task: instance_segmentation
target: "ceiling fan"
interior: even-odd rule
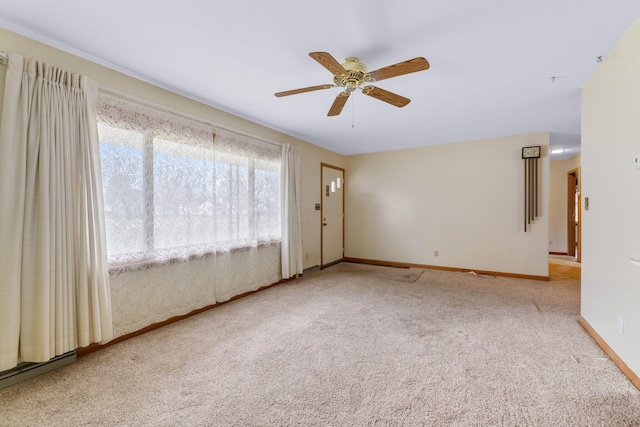
[[[357,89],[361,90],[363,94],[370,96],[398,107],[404,107],[409,103],[410,99],[372,85],[361,86],[365,84],[428,69],[430,65],[425,58],[419,57],[368,72],[366,66],[356,58],[348,57],[341,64],[330,54],[326,52],[312,52],[308,54],[334,75],[334,84],[319,85],[275,93],[275,97],[280,97],[337,87],[345,88],[336,97],[327,115],[335,116],[340,114],[351,93]]]

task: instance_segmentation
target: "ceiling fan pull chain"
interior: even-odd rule
[[[352,111],[352,128],[355,128],[355,97],[351,97]]]

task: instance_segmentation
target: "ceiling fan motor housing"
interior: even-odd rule
[[[368,75],[366,66],[354,57],[348,57],[341,64],[347,72],[346,74],[336,75],[334,77],[334,82],[337,86],[344,87],[347,91],[351,92],[353,91],[366,81],[371,81],[367,79]]]

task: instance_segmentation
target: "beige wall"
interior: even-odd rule
[[[608,55],[582,90],[582,158],[583,198],[588,196],[590,209],[585,211],[583,206],[582,306],[581,311],[584,318],[635,373],[640,376],[640,267],[630,263],[629,259],[640,242],[640,170],[634,167],[634,160],[640,151],[640,21],[637,20]],[[624,321],[624,332],[620,335],[617,326],[619,315]]]
[[[550,161],[550,188],[549,211],[549,252],[567,253],[568,249],[567,220],[567,173],[581,166],[581,153],[577,153],[572,158],[563,160],[554,160]]]
[[[549,164],[548,155],[549,133],[535,134],[353,156],[347,157],[347,224],[345,253],[349,257],[540,276],[548,276],[548,208]],[[542,145],[543,156],[540,160],[541,181],[541,214],[529,232],[524,233],[523,161],[521,157],[521,147],[531,145]]]
[[[302,227],[304,268],[320,264],[320,214],[313,209],[315,204],[320,202],[320,163],[324,162],[341,167],[345,166],[345,157],[241,118],[149,84],[97,64],[2,29],[0,29],[0,50],[9,53],[16,53],[35,58],[77,73],[86,75],[99,82],[101,86],[171,108],[241,132],[245,132],[256,136],[277,142],[289,143],[301,148],[302,192],[302,207],[303,216]],[[0,93],[4,92],[4,77],[7,67],[0,67]]]

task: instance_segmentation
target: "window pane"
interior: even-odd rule
[[[156,138],[154,142],[154,245],[156,250],[189,246],[213,244],[216,240],[214,199],[215,169],[212,149],[192,146]]]
[[[255,180],[256,214],[256,234],[259,240],[269,240],[279,238],[281,234],[280,199],[280,163],[256,160]]]
[[[240,156],[220,155],[217,162],[216,185],[216,196],[218,241],[221,246],[236,246],[247,245],[253,234],[252,220],[253,216],[251,201],[253,197],[250,193],[249,164],[250,159]]]
[[[116,259],[121,255],[145,251],[144,226],[143,162],[144,135],[138,132],[115,128],[99,123],[98,128],[99,132],[105,211],[107,249],[110,261]]]

